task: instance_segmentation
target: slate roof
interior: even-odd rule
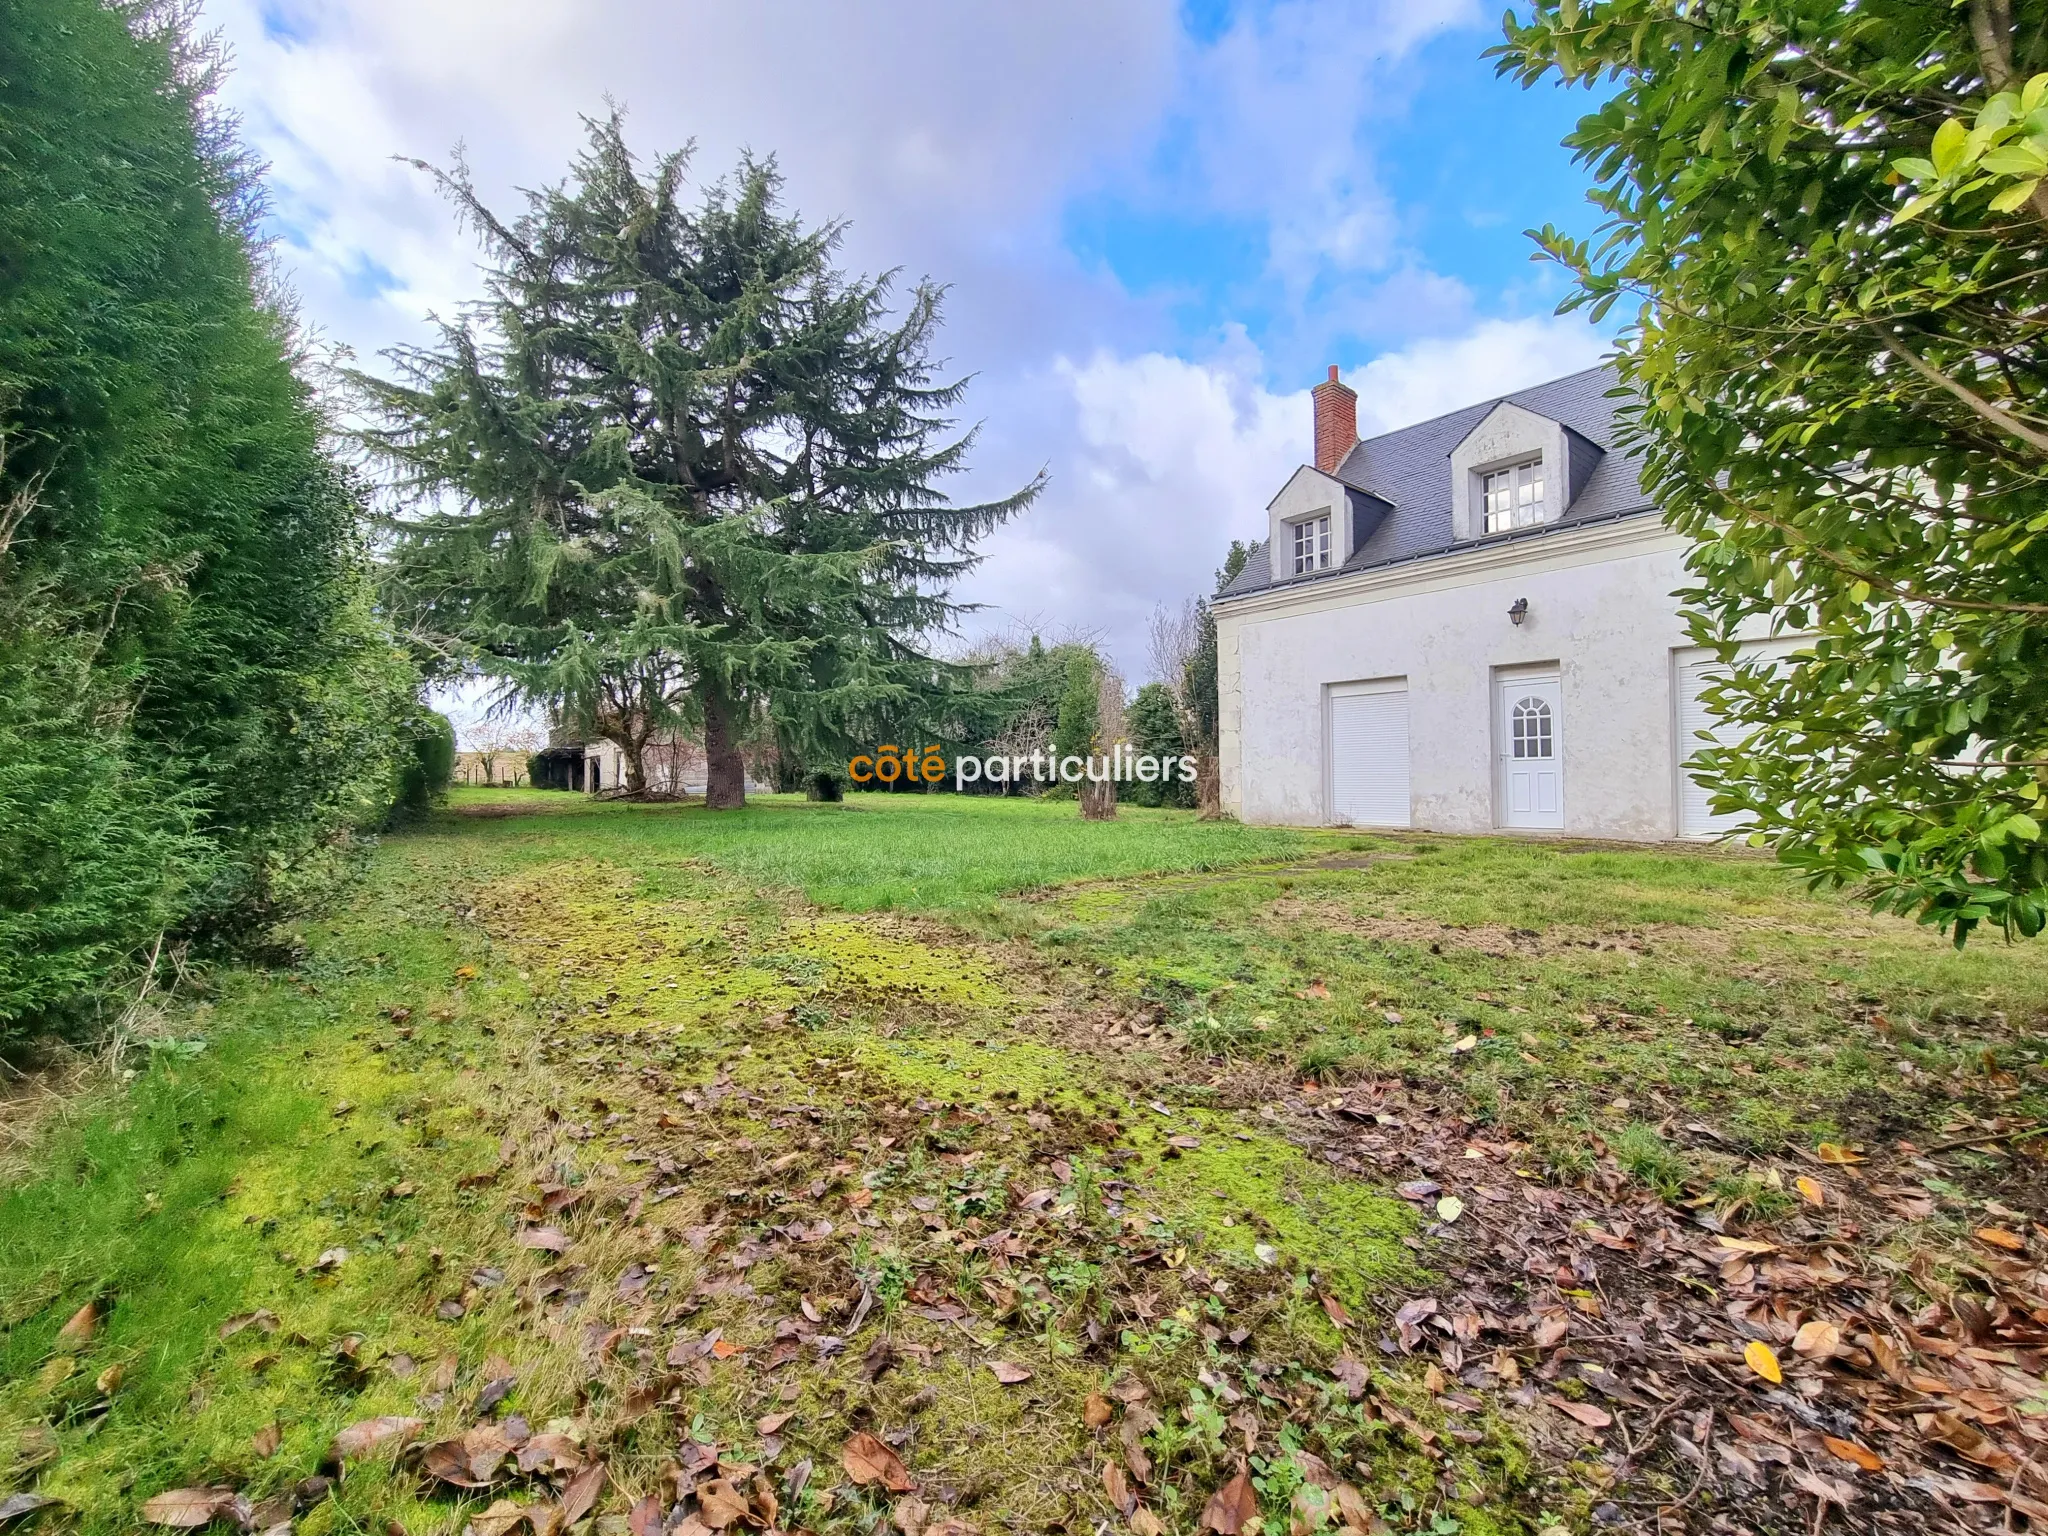
[[[1577,525],[1657,511],[1640,484],[1640,456],[1617,445],[1615,413],[1624,401],[1607,397],[1619,384],[1614,368],[1604,365],[1474,405],[1358,443],[1334,472],[1337,480],[1389,503],[1391,509],[1349,559],[1334,569],[1273,580],[1264,543],[1257,547],[1238,576],[1219,594],[1226,599],[1269,588],[1323,580],[1343,573],[1425,559],[1461,550],[1518,542]],[[1564,424],[1604,450],[1586,483],[1559,520],[1478,540],[1453,540],[1451,452],[1504,399]]]

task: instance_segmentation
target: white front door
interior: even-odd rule
[[[1498,779],[1502,826],[1513,828],[1559,828],[1563,827],[1561,687],[1557,677],[1500,678],[1497,685],[1499,774]]]

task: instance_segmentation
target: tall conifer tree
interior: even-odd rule
[[[853,278],[833,265],[842,226],[808,227],[780,210],[775,165],[747,158],[691,212],[681,202],[687,151],[665,155],[642,171],[614,118],[595,123],[566,183],[535,195],[510,223],[487,209],[462,167],[437,175],[491,257],[486,298],[427,347],[397,353],[397,380],[356,376],[379,420],[367,440],[423,499],[398,518],[390,564],[394,599],[418,629],[563,721],[619,743],[632,791],[644,788],[641,754],[653,733],[679,726],[703,732],[713,808],[743,804],[742,742],[757,735],[818,758],[840,754],[853,737],[922,716],[952,673],[925,646],[960,610],[946,591],[976,560],[973,543],[1034,498],[1039,482],[995,503],[953,507],[936,487],[962,465],[974,434],[956,435],[946,415],[964,385],[935,379],[930,359],[942,293],[922,282],[892,316],[890,278]]]

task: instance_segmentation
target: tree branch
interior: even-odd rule
[[[1977,416],[2022,441],[2043,455],[2048,455],[2048,436],[2019,421],[1938,368],[1927,362],[1880,324],[1872,322],[1870,327],[1885,347],[1921,377],[1945,390],[1962,402]]]
[[[1970,27],[1988,95],[2008,90],[2018,83],[2011,48],[2014,26],[2009,0],[1970,0]],[[2048,182],[2037,186],[2028,201],[2043,222],[2048,222]]]
[[[2048,604],[2020,604],[1956,598],[1903,586],[1854,565],[1832,551],[1816,543],[1797,529],[1765,512],[1737,503],[1724,492],[1717,492],[1721,500],[1752,520],[1776,529],[1808,554],[1818,558],[1841,573],[1897,600],[1958,611],[2048,615]]]
[[[6,556],[17,532],[38,504],[40,493],[49,472],[45,468],[0,504],[0,559]],[[8,449],[6,432],[0,430],[0,470],[4,470]]]

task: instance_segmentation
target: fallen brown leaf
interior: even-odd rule
[[[841,1463],[849,1478],[859,1487],[879,1483],[891,1492],[912,1492],[915,1487],[899,1457],[890,1447],[870,1433],[861,1430],[849,1438],[842,1450]]]
[[[516,1240],[519,1246],[532,1249],[537,1249],[559,1254],[567,1250],[571,1243],[569,1238],[558,1229],[550,1226],[523,1228],[518,1234]]]
[[[751,1513],[750,1502],[723,1478],[715,1478],[698,1485],[696,1491],[699,1506],[698,1517],[707,1526],[714,1530],[722,1530],[729,1526],[745,1521]]]
[[[1825,1504],[1832,1503],[1845,1508],[1858,1497],[1857,1489],[1848,1484],[1794,1467],[1790,1472],[1791,1481],[1804,1491],[1819,1499]]]
[[[1801,1326],[1792,1343],[1795,1353],[1812,1358],[1826,1359],[1839,1352],[1842,1342],[1841,1330],[1833,1323],[1822,1320],[1812,1320]]]
[[[604,1487],[607,1476],[606,1464],[600,1461],[591,1463],[574,1477],[562,1495],[559,1510],[561,1527],[565,1528],[575,1525],[593,1508]]]
[[[1158,1419],[1148,1408],[1134,1404],[1128,1411],[1119,1429],[1119,1436],[1124,1449],[1126,1466],[1139,1484],[1149,1483],[1154,1465],[1143,1444],[1143,1436],[1158,1424]]]
[[[31,1493],[15,1493],[0,1499],[0,1526],[5,1526],[47,1508],[55,1506],[60,1502],[52,1497]]]
[[[231,1488],[181,1488],[160,1493],[144,1503],[141,1513],[143,1520],[152,1524],[185,1529],[202,1529],[232,1505],[235,1495]]]
[[[1034,1374],[1029,1368],[1013,1363],[999,1360],[987,1362],[989,1370],[994,1374],[998,1381],[1006,1385],[1018,1384],[1031,1380]]]
[[[224,1340],[252,1326],[267,1334],[275,1332],[280,1325],[280,1321],[276,1314],[265,1309],[259,1309],[234,1316],[222,1323],[217,1331],[219,1339]]]
[[[1348,1531],[1364,1536],[1383,1531],[1385,1527],[1376,1512],[1357,1488],[1348,1483],[1341,1483],[1335,1491],[1334,1500],[1339,1517]]]
[[[282,1436],[281,1425],[274,1421],[252,1435],[252,1449],[259,1458],[267,1459],[274,1455],[281,1446]]]
[[[1351,1326],[1350,1315],[1341,1300],[1332,1294],[1325,1292],[1319,1294],[1319,1299],[1326,1314],[1334,1325],[1341,1329]]]
[[[422,1421],[416,1418],[396,1416],[381,1416],[359,1421],[338,1432],[333,1443],[333,1454],[339,1459],[355,1459],[365,1456],[386,1442],[396,1439],[401,1445],[410,1440],[422,1427]]]
[[[1544,1400],[1579,1423],[1591,1429],[1604,1429],[1613,1423],[1612,1415],[1594,1404],[1574,1401],[1555,1394],[1547,1394]]]
[[[1884,1459],[1876,1453],[1859,1444],[1823,1434],[1822,1441],[1831,1454],[1842,1460],[1850,1462],[1867,1472],[1881,1471],[1885,1465]]]
[[[487,1487],[492,1483],[502,1461],[516,1449],[513,1442],[498,1424],[484,1423],[475,1426],[458,1439],[440,1442],[428,1448],[422,1459],[422,1467],[429,1475],[456,1486],[475,1488]]]
[[[1090,1393],[1084,1403],[1083,1416],[1084,1425],[1091,1431],[1098,1430],[1108,1425],[1114,1416],[1114,1410],[1108,1399],[1099,1393]]]
[[[1239,1536],[1247,1524],[1258,1517],[1257,1498],[1246,1466],[1241,1463],[1235,1475],[1214,1492],[1203,1509],[1198,1529],[1215,1532],[1219,1536]]]
[[[1112,1462],[1104,1462],[1102,1469],[1102,1480],[1106,1494],[1121,1514],[1128,1518],[1137,1503],[1123,1468]]]
[[[469,1527],[474,1536],[508,1536],[522,1525],[537,1528],[531,1506],[523,1506],[506,1499],[499,1499],[482,1512],[469,1517]]]
[[[88,1301],[76,1311],[59,1330],[57,1337],[67,1342],[76,1343],[90,1340],[97,1331],[98,1323],[97,1303]]]
[[[1928,1438],[1945,1445],[1967,1460],[1996,1472],[2009,1472],[2018,1465],[2015,1458],[1995,1445],[1981,1432],[1954,1411],[1942,1411],[1933,1414]]]
[[[1947,1478],[1936,1480],[1948,1493],[1967,1502],[2004,1504],[2036,1521],[2048,1520],[2048,1505],[2019,1492],[1972,1480]]]
[[[1979,1241],[2008,1251],[2025,1252],[2025,1241],[2021,1236],[2003,1228],[1993,1227],[1984,1227],[1975,1230],[1973,1234]]]
[[[515,1462],[521,1472],[529,1473],[536,1470],[552,1472],[573,1472],[581,1468],[583,1460],[580,1448],[570,1436],[556,1431],[532,1436],[516,1449]]]

